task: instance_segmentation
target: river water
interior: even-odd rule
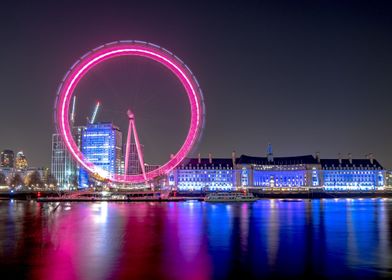
[[[0,279],[202,279],[321,278],[392,278],[392,199],[375,199],[331,199],[294,201],[288,202],[276,199],[267,199],[252,203],[209,203],[193,201],[181,202],[145,202],[123,203],[106,202],[40,203],[34,201],[0,200]]]

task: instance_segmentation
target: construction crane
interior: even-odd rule
[[[71,115],[71,121],[72,125],[74,124],[75,120],[75,112],[76,100],[76,96],[73,96],[73,101]]]
[[[87,116],[87,119],[88,123],[93,124],[95,121],[100,105],[100,102],[98,101],[93,112],[93,114],[91,118],[91,121]]]

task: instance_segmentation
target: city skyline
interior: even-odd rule
[[[50,166],[51,136],[53,132],[53,105],[57,88],[67,69],[84,53],[102,43],[123,39],[134,39],[150,41],[171,50],[181,57],[197,76],[203,90],[207,109],[206,127],[198,151],[206,156],[210,151],[216,157],[228,157],[233,149],[239,154],[264,155],[267,143],[273,143],[276,155],[286,156],[321,153],[322,158],[336,158],[339,152],[344,158],[351,152],[353,157],[362,158],[370,152],[387,168],[392,168],[392,148],[389,144],[392,137],[392,132],[384,128],[391,116],[389,111],[392,63],[390,29],[392,24],[388,14],[392,9],[388,2],[362,3],[331,1],[327,3],[291,3],[283,1],[259,4],[251,2],[248,6],[232,1],[223,6],[203,3],[165,7],[173,20],[164,13],[154,11],[138,13],[142,6],[115,5],[123,8],[114,21],[106,7],[98,3],[89,17],[80,17],[90,5],[80,4],[77,11],[75,4],[27,4],[23,6],[8,3],[2,22],[7,40],[2,47],[4,56],[1,72],[3,108],[0,113],[0,124],[5,130],[0,142],[0,149],[23,150],[31,166]],[[65,10],[78,20],[68,22],[69,17],[56,14],[60,20],[53,22],[52,14],[56,9]],[[169,92],[176,88],[169,82],[162,91]],[[287,10],[277,10],[278,5],[287,5]],[[87,82],[84,89],[95,90]],[[146,126],[140,118],[139,127]],[[110,80],[119,72],[107,76]],[[138,128],[142,139],[143,130]],[[173,22],[182,22],[181,27]],[[134,14],[128,18],[129,10]],[[203,10],[203,18],[198,17]],[[79,27],[70,29],[68,25]],[[65,26],[67,32],[61,33]],[[186,18],[183,10],[188,11]]]
[[[3,1],[0,11],[0,104],[0,258],[1,279],[334,279],[392,279],[392,130],[388,128],[392,117],[392,0],[339,0],[115,1],[78,1],[74,0],[36,1]]]

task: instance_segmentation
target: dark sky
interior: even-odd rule
[[[116,40],[133,39],[152,42],[171,50],[191,68],[203,88],[207,111],[206,126],[199,150],[204,155],[211,151],[214,156],[229,157],[233,148],[238,154],[265,155],[267,142],[272,142],[276,156],[312,154],[319,150],[322,157],[336,157],[339,152],[345,155],[350,152],[357,158],[371,152],[388,168],[392,167],[392,111],[392,1],[315,1],[194,1],[164,1],[156,1],[92,2],[58,1],[14,1],[2,4],[0,11],[0,90],[1,98],[0,121],[1,132],[0,149],[23,150],[33,166],[49,166],[50,162],[53,104],[58,84],[69,67],[84,53],[102,44]],[[137,59],[121,59],[103,65],[84,80],[76,93],[80,94],[79,121],[89,114],[95,101],[95,94],[103,99],[103,108],[98,120],[103,121],[110,117],[121,126],[124,122],[120,113],[130,106],[137,106],[138,128],[146,150],[150,148],[151,161],[160,161],[151,152],[164,148],[169,152],[183,136],[187,113],[178,82],[163,69],[151,62]],[[166,118],[165,135],[156,122],[163,113]],[[155,109],[162,100],[165,110]],[[130,84],[125,84],[127,73],[130,78]],[[145,117],[146,108],[151,109]],[[140,103],[131,103],[138,98]],[[156,100],[152,97],[159,92]]]

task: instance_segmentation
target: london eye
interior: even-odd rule
[[[197,145],[201,137],[205,122],[205,106],[202,91],[196,78],[190,69],[179,58],[169,51],[157,45],[140,41],[116,41],[98,47],[87,53],[74,63],[74,64],[65,75],[58,88],[54,111],[54,117],[58,133],[61,135],[65,146],[72,157],[81,167],[93,176],[103,181],[122,184],[134,184],[147,182],[159,177],[167,174],[185,160],[188,155]],[[125,56],[132,56],[143,57],[159,63],[172,72],[180,82],[186,93],[187,99],[189,103],[190,113],[190,121],[185,140],[177,152],[172,154],[168,160],[157,168],[153,170],[144,170],[143,155],[141,151],[135,124],[135,118],[132,112],[128,110],[129,124],[127,142],[127,147],[125,157],[125,172],[110,172],[90,161],[81,151],[72,135],[72,131],[70,123],[70,107],[72,98],[76,88],[85,75],[103,62],[114,58]],[[143,171],[139,174],[127,174],[130,136],[133,133],[135,139],[138,155]]]

